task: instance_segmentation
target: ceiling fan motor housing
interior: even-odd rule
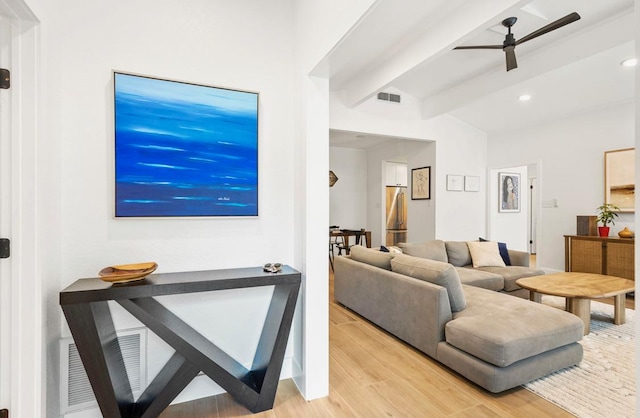
[[[510,34],[507,34],[503,43],[503,49],[509,46],[511,46],[515,47],[516,43],[516,42],[515,38],[513,34],[509,33]]]

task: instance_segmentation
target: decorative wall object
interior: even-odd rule
[[[447,190],[450,191],[462,191],[464,186],[464,176],[460,175],[447,175]]]
[[[330,170],[329,173],[329,187],[333,187],[338,180],[338,178],[333,171]]]
[[[258,93],[241,91],[115,72],[114,76],[115,146],[115,217],[191,217],[258,216]]]
[[[421,200],[430,199],[430,166],[412,169],[411,186],[411,196],[412,200]]]
[[[478,192],[480,188],[480,177],[478,176],[465,176],[464,179],[464,189],[465,191],[474,192]]]
[[[605,202],[619,207],[621,212],[635,212],[635,148],[624,149],[609,151],[605,151],[605,163],[604,167],[605,179]]]
[[[504,173],[500,172],[499,175],[499,212],[520,212],[520,174],[514,173]]]

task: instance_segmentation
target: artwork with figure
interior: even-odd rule
[[[630,148],[605,152],[605,203],[609,203],[619,207],[621,212],[635,212],[635,148]]]
[[[412,200],[417,200],[430,199],[430,166],[412,169],[412,179],[411,188],[412,186],[411,196]]]
[[[520,197],[519,193],[520,189],[520,175],[512,173],[499,173],[499,193],[500,197],[499,206],[499,212],[520,212]]]

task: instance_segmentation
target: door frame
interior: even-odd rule
[[[0,408],[9,408],[11,416],[41,417],[46,415],[46,353],[42,338],[46,332],[43,319],[44,301],[39,259],[38,223],[38,205],[39,201],[37,152],[39,69],[39,25],[37,19],[24,0],[0,0],[0,13],[10,24],[10,62],[12,77],[9,104],[9,138],[2,138],[10,155],[10,168],[3,168],[3,173],[9,173],[8,190],[4,190],[8,184],[3,183],[2,197],[9,200],[9,204],[1,206],[3,223],[6,219],[10,224],[11,258],[2,260],[2,289],[8,293],[9,307],[2,310],[3,316],[9,316],[0,321],[2,337],[9,339],[2,352],[2,362],[10,365],[1,370],[0,382],[3,386],[2,404]]]

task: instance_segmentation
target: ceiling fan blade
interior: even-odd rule
[[[515,47],[513,46],[509,46],[504,49],[506,57],[506,63],[507,71],[517,68],[517,63],[515,53]]]
[[[516,41],[516,45],[523,43],[547,33],[569,24],[575,22],[581,18],[579,14],[575,12],[572,13],[549,24],[521,38]]]
[[[480,45],[478,46],[460,46],[453,48],[456,49],[503,49],[503,46],[501,45]]]

